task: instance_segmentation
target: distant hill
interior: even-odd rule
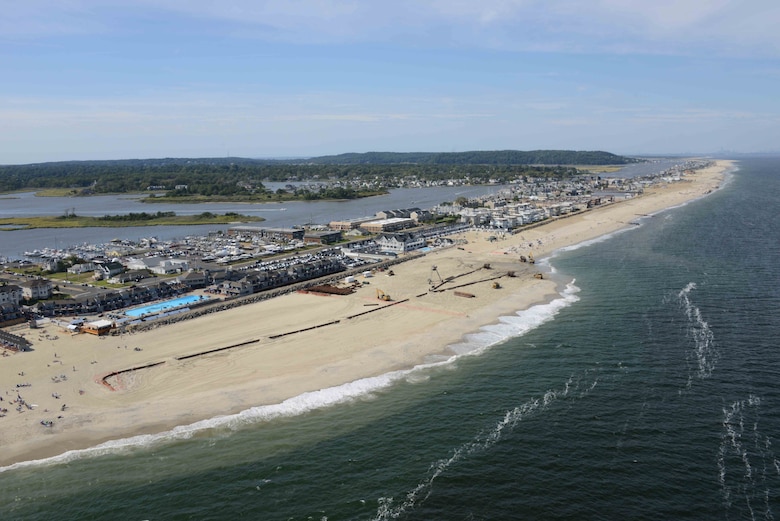
[[[24,165],[0,165],[0,171],[18,169],[48,171],[69,170],[75,168],[93,168],[97,169],[109,167],[136,170],[148,169],[165,171],[182,167],[207,165],[217,167],[236,166],[278,165],[400,165],[404,164],[427,165],[621,165],[639,162],[642,160],[601,151],[543,150],[528,151],[502,150],[500,151],[478,151],[445,153],[437,152],[379,152],[351,153],[303,158],[254,158],[232,157],[198,158],[161,158],[70,161],[39,163]]]
[[[499,151],[478,151],[445,153],[427,152],[408,153],[386,152],[349,153],[336,155],[315,157],[304,160],[289,160],[284,162],[291,162],[326,165],[331,164],[351,165],[360,164],[410,164],[433,165],[501,165],[620,165],[638,162],[639,160],[602,151],[540,150],[530,151],[503,150]]]
[[[390,166],[340,165],[336,166],[236,158],[160,158],[144,159],[49,162],[36,164],[0,166],[0,193],[23,191],[35,191],[38,195],[61,196],[85,196],[99,194],[149,193],[154,196],[144,200],[184,202],[232,201],[245,202],[266,202],[286,200],[347,199],[372,196],[385,192],[385,186],[365,187],[330,186],[320,189],[269,190],[263,183],[269,181],[290,181],[337,178],[352,181],[366,175],[366,170],[381,169],[390,177],[394,174],[386,171],[421,167],[404,165]]]
[[[235,157],[213,158],[164,158],[53,162],[23,165],[0,165],[0,193],[27,190],[48,190],[69,195],[84,195],[110,193],[166,192],[167,197],[244,198],[268,198],[279,194],[268,194],[262,182],[334,179],[354,181],[362,179],[379,184],[373,189],[382,189],[396,185],[398,179],[408,176],[429,180],[463,178],[472,183],[508,182],[522,175],[541,176],[574,175],[576,165],[622,165],[642,161],[601,151],[579,151],[551,150],[523,151],[505,150],[446,153],[420,152],[416,153],[374,152],[303,158],[252,159]]]

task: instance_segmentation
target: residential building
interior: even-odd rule
[[[339,230],[330,230],[326,231],[307,231],[303,237],[304,244],[332,244],[342,240],[342,232]]]
[[[360,227],[370,233],[378,233],[395,231],[407,228],[415,227],[415,223],[410,217],[394,217],[392,218],[382,219],[363,223]]]
[[[11,284],[5,284],[0,287],[0,305],[9,304],[16,306],[18,306],[22,299],[23,295],[22,288],[19,286]]]
[[[381,252],[393,253],[397,254],[406,252],[424,247],[426,243],[425,237],[416,234],[406,233],[401,234],[383,234],[376,238],[375,241]]]
[[[53,290],[53,286],[50,280],[46,279],[33,279],[35,280],[26,281],[20,284],[23,298],[29,300],[37,300],[50,298]]]

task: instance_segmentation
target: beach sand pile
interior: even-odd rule
[[[453,357],[454,353],[448,346],[459,343],[463,336],[499,319],[557,297],[561,289],[548,276],[539,280],[540,265],[521,262],[519,256],[532,254],[537,260],[559,249],[615,232],[659,211],[705,195],[719,185],[731,163],[722,161],[684,177],[683,181],[653,185],[642,195],[491,240],[489,232],[469,232],[453,236],[458,244],[391,267],[394,275],[378,271],[370,277],[357,277],[360,286],[351,295],[290,294],[142,332],[100,337],[72,333],[51,323],[40,329],[16,328],[11,333],[25,335],[34,350],[0,357],[0,424],[0,466],[47,457],[117,439],[145,433],[154,433],[221,415],[233,414],[257,405],[275,404],[302,394]],[[156,365],[107,377],[113,373],[152,364]],[[376,298],[380,291],[391,297],[389,301]]]

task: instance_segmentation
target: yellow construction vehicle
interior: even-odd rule
[[[500,289],[501,287],[499,283],[500,282],[494,281],[492,284],[492,288],[495,289]]]
[[[383,291],[380,289],[376,289],[376,294],[378,299],[384,301],[391,301],[391,297]]]

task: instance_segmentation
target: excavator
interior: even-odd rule
[[[392,300],[390,296],[380,289],[376,290],[377,299],[384,301],[390,301]]]

